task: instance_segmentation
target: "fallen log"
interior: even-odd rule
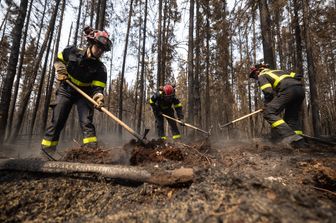
[[[155,171],[155,173],[151,173],[147,170],[136,167],[130,166],[113,165],[80,163],[52,161],[47,161],[27,159],[0,159],[0,170],[6,170],[27,171],[32,172],[55,173],[67,174],[72,173],[94,173],[106,177],[120,179],[130,180],[138,182],[145,182],[165,186],[185,183],[189,183],[193,181],[193,169],[189,168],[182,168],[169,171]]]

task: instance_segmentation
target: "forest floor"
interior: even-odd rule
[[[281,145],[275,145],[257,139],[249,141],[212,141],[202,140],[190,142],[162,143],[158,142],[152,143],[152,148],[144,148],[130,143],[121,148],[100,148],[95,150],[83,148],[68,148],[63,159],[65,161],[91,163],[101,163],[131,165],[150,170],[169,170],[181,167],[192,167],[195,175],[193,183],[175,186],[162,186],[146,183],[139,183],[81,174],[47,174],[10,171],[0,171],[0,222],[16,222],[20,221],[41,222],[232,222],[335,222],[336,216],[336,148],[311,144],[305,149],[294,149]]]

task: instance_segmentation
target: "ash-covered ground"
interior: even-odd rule
[[[189,167],[194,169],[195,177],[191,184],[164,187],[152,184],[113,179],[86,174],[52,174],[11,171],[0,171],[0,222],[19,222],[23,221],[36,222],[335,222],[336,216],[336,147],[311,144],[306,149],[293,149],[285,146],[269,144],[260,140],[252,140],[247,142],[195,140],[191,142],[166,143],[151,141],[150,146],[144,147],[131,142],[121,147],[110,148],[106,145],[98,149],[80,148],[68,148],[63,154],[62,161],[89,163],[119,164],[137,166],[151,171],[170,170],[181,167]]]

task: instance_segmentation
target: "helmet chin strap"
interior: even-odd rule
[[[89,58],[95,59],[99,59],[93,54],[92,49],[93,45],[92,44],[89,48]]]

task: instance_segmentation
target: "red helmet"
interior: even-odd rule
[[[174,95],[174,91],[175,91],[172,85],[168,84],[166,84],[163,88],[164,95],[167,96],[172,96]]]
[[[253,78],[255,76],[256,72],[260,70],[265,68],[269,68],[269,65],[267,64],[257,64],[255,65],[250,68],[249,78]]]
[[[85,36],[90,44],[96,44],[100,47],[105,51],[110,51],[111,49],[112,42],[111,41],[109,38],[109,34],[105,31],[94,30],[90,27],[86,27],[84,30]]]

